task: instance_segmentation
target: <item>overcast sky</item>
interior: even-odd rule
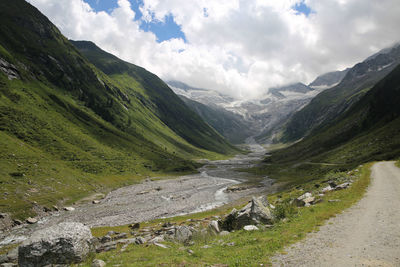
[[[400,41],[400,0],[220,0],[28,0],[50,19],[61,31],[67,37],[74,40],[91,40],[103,49],[125,60],[144,67],[165,80],[176,79],[193,86],[213,89],[241,98],[253,98],[261,96],[268,88],[299,81],[309,83],[318,75],[330,71],[349,67],[381,49]]]

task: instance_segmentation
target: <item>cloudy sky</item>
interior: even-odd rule
[[[329,71],[342,69],[353,65],[381,49],[400,41],[400,6],[397,0],[202,0],[28,0],[58,26],[64,35],[71,39],[92,41],[105,50],[112,53],[125,60],[144,67],[165,80],[176,79],[193,86],[213,89],[241,98],[251,98],[260,97],[268,88],[299,81],[306,83],[310,82],[318,75]]]

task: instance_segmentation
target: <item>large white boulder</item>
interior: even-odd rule
[[[81,223],[69,222],[65,222],[51,227],[34,232],[30,238],[23,242],[19,248],[18,255],[19,266],[41,266],[59,264],[68,264],[83,262],[92,249],[92,244],[91,242],[93,237],[89,228]]]

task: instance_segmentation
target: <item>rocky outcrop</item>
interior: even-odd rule
[[[311,193],[308,192],[306,193],[294,200],[294,204],[299,207],[306,206],[308,206],[314,203],[315,199]]]
[[[245,207],[238,211],[235,209],[232,210],[230,214],[226,216],[224,220],[221,223],[221,228],[228,231],[241,229],[247,225],[268,224],[272,224],[273,220],[273,216],[271,212],[267,198],[264,196],[257,198],[253,197],[253,198]]]
[[[190,227],[186,226],[177,226],[175,232],[175,239],[180,242],[184,243],[188,243],[192,238],[193,234],[193,230]]]
[[[33,233],[29,239],[23,242],[18,251],[18,260],[20,266],[41,266],[59,264],[69,264],[82,262],[87,256],[92,249],[92,239],[93,237],[89,228],[81,223],[65,222]]]
[[[17,67],[14,65],[8,62],[2,58],[0,58],[0,71],[2,71],[7,76],[9,80],[15,79],[19,79],[19,77],[20,77],[18,73],[19,73]]]

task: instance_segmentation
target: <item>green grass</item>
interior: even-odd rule
[[[93,257],[104,260],[109,265],[120,264],[120,266],[208,266],[215,264],[225,264],[229,266],[260,266],[260,264],[269,265],[270,257],[276,253],[283,251],[284,247],[300,240],[309,233],[317,230],[325,221],[346,209],[361,199],[370,182],[370,168],[373,164],[367,164],[361,168],[359,173],[354,171],[349,175],[357,175],[358,177],[349,189],[331,192],[325,195],[323,202],[308,208],[291,208],[286,221],[280,221],[271,228],[263,231],[246,232],[241,230],[224,237],[214,237],[210,236],[196,241],[195,245],[186,247],[194,251],[193,255],[188,253],[181,244],[167,243],[171,248],[165,249],[152,246],[130,245],[125,252],[113,251],[94,255],[82,266],[89,266]],[[171,219],[176,222],[183,222],[188,218],[204,218],[227,213],[229,208],[221,209],[214,211]],[[278,195],[283,199],[300,196],[304,192],[292,187],[292,189],[269,196],[270,202],[275,204],[279,207],[276,202]],[[109,230],[129,232],[126,226],[111,228],[98,228],[92,229],[93,233],[98,236],[104,235]],[[303,189],[308,190],[315,189],[314,184],[321,181],[316,181],[304,184]],[[343,173],[330,174],[325,179],[331,176],[343,176]],[[160,221],[149,222],[149,225],[156,225]],[[207,249],[202,248],[205,244],[213,246]],[[221,245],[234,242],[234,246]],[[337,202],[329,202],[330,199],[341,200]]]

